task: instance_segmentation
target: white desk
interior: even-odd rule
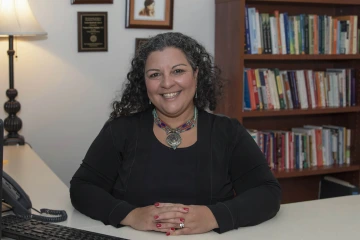
[[[187,240],[248,239],[267,240],[272,239],[281,240],[314,239],[318,240],[323,239],[329,240],[348,239],[360,239],[360,196],[345,197],[289,204],[282,205],[280,210],[276,217],[268,221],[257,226],[242,228],[222,234],[211,232],[205,234],[175,237],[181,240],[185,239]],[[42,208],[59,209],[67,210],[68,220],[59,224],[63,225],[97,232],[110,235],[139,240],[165,239],[169,239],[165,234],[154,232],[143,232],[134,230],[128,227],[117,229],[111,226],[105,226],[101,222],[93,220],[79,213],[72,207],[69,196],[69,191],[65,184],[61,181],[39,157],[32,149],[27,146],[7,146],[4,150],[4,159],[9,161],[4,166],[4,171],[14,178],[30,196],[34,208],[38,209]]]

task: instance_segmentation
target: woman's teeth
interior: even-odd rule
[[[173,98],[179,94],[179,92],[174,92],[176,93],[170,93],[164,94],[162,95],[166,98]]]

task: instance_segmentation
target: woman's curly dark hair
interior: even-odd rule
[[[160,51],[167,47],[173,47],[181,50],[185,55],[191,66],[194,71],[198,68],[197,85],[197,98],[194,98],[194,103],[197,108],[203,110],[206,108],[213,110],[216,108],[217,102],[222,93],[223,83],[220,77],[220,69],[214,65],[212,56],[208,53],[204,47],[195,40],[183,34],[174,32],[159,34],[151,38],[139,47],[136,54],[131,63],[131,69],[127,76],[127,81],[120,101],[115,100],[112,104],[113,110],[110,116],[113,119],[122,116],[126,116],[149,109],[153,107],[149,102],[145,81],[145,66],[148,56],[155,51]]]

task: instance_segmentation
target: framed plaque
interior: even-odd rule
[[[112,4],[113,2],[113,0],[71,0],[71,4]]]
[[[78,52],[104,51],[108,51],[108,35],[107,12],[78,12]]]
[[[136,38],[135,41],[135,53],[137,52],[140,46],[148,41],[148,38]]]
[[[174,0],[126,0],[126,15],[125,28],[138,28],[161,29],[173,29],[173,14]]]

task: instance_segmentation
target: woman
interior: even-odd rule
[[[127,82],[121,100],[114,102],[110,120],[106,123],[90,147],[83,162],[71,181],[70,193],[73,206],[85,215],[116,227],[126,225],[139,230],[152,230],[174,235],[203,233],[213,230],[220,233],[241,227],[255,225],[274,217],[279,210],[281,190],[257,144],[237,120],[208,113],[205,109],[215,109],[222,85],[217,68],[213,66],[213,61],[208,52],[195,40],[182,34],[171,32],[157,35],[142,45],[132,62],[131,70],[127,76]]]
[[[154,0],[145,0],[144,5],[144,7],[139,13],[140,16],[147,16],[154,17],[155,15],[155,4]]]

